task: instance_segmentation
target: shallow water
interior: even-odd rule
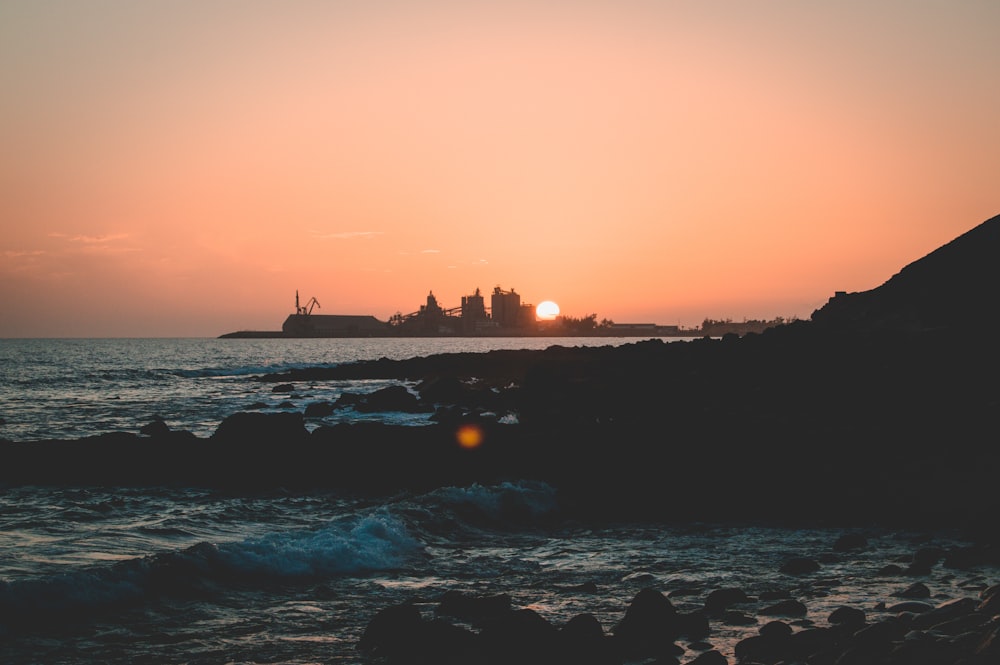
[[[297,395],[272,392],[273,384],[252,381],[253,377],[298,368],[323,367],[361,360],[400,359],[444,353],[483,352],[495,349],[543,349],[552,346],[600,346],[633,343],[638,338],[568,338],[246,339],[0,339],[0,437],[18,441],[83,437],[116,431],[135,432],[159,415],[171,428],[209,437],[225,417],[239,410],[302,411],[309,401],[335,401],[343,392],[368,393],[395,382],[378,380],[305,383],[297,386]],[[309,422],[309,427],[344,421],[370,420],[417,425],[427,423],[427,414],[362,414],[346,408],[321,421]],[[682,341],[686,338],[665,338],[665,341]]]
[[[623,615],[629,599],[643,586],[661,590],[682,612],[700,609],[711,589],[738,586],[753,598],[766,591],[783,590],[809,607],[804,620],[822,626],[835,608],[846,603],[879,617],[878,603],[894,603],[893,594],[915,580],[878,574],[887,563],[909,561],[917,547],[956,544],[947,534],[919,534],[869,530],[866,550],[842,554],[831,547],[842,530],[708,524],[677,526],[622,524],[587,525],[563,521],[555,493],[545,485],[524,483],[492,487],[444,488],[429,493],[362,500],[333,494],[236,496],[201,490],[8,488],[0,501],[0,614],[6,663],[205,662],[362,663],[355,644],[377,609],[419,598],[429,619],[439,594],[451,590],[487,595],[508,592],[517,606],[530,607],[558,626],[582,612],[594,613],[608,632]],[[934,603],[975,593],[1000,579],[997,569],[956,571],[937,566],[923,581],[932,591]],[[730,626],[714,619],[708,642],[732,659],[734,643],[760,626]],[[811,556],[822,564],[819,572],[798,577],[778,572],[790,556]],[[737,608],[751,616],[768,602],[758,601]],[[689,648],[685,661],[699,651]]]
[[[491,487],[448,487],[425,493],[363,498],[334,493],[233,494],[194,488],[0,487],[0,663],[364,663],[355,646],[365,626],[379,609],[414,599],[429,618],[441,593],[510,594],[516,606],[533,608],[556,626],[583,612],[594,613],[608,633],[622,617],[632,596],[646,586],[664,592],[682,612],[701,608],[711,590],[737,586],[756,599],[765,591],[783,591],[807,604],[807,616],[783,618],[798,625],[824,625],[832,609],[844,604],[864,609],[874,621],[896,600],[892,594],[919,580],[932,590],[932,603],[969,595],[1000,580],[998,569],[952,570],[939,565],[923,578],[879,575],[887,563],[906,564],[920,546],[957,544],[953,534],[865,530],[869,545],[858,553],[832,550],[841,529],[789,529],[756,524],[684,524],[580,523],[563,513],[558,495],[545,484],[517,482]],[[296,386],[302,395],[289,406],[280,406],[289,396],[251,379],[258,374],[379,357],[402,358],[441,352],[619,343],[636,340],[472,339],[370,340],[0,340],[0,436],[20,441],[137,430],[158,414],[172,427],[209,437],[224,417],[261,401],[263,410],[301,410],[308,400],[333,400],[344,391],[367,392],[388,382],[318,382]],[[735,626],[713,619],[708,643],[732,659],[735,642],[756,632],[757,625]],[[811,556],[821,563],[820,571],[799,577],[779,573],[780,564],[792,556]],[[372,414],[365,417],[419,425],[424,415]],[[768,602],[756,600],[737,609],[751,617]],[[683,663],[707,646],[684,643]],[[362,416],[345,410],[335,417],[353,420]]]

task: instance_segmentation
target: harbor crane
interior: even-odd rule
[[[321,306],[317,299],[313,297],[307,302],[305,306],[300,306],[299,301],[299,293],[296,289],[296,314],[303,315],[308,315],[312,313],[313,307],[321,307]]]

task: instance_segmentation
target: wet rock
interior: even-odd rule
[[[434,611],[436,615],[449,616],[468,621],[476,621],[484,618],[503,614],[511,610],[511,597],[507,594],[500,594],[489,596],[480,596],[468,595],[458,591],[451,590],[444,593]]]
[[[975,646],[974,653],[979,657],[985,659],[992,659],[992,662],[1000,662],[1000,622],[994,620],[990,625],[988,629]]]
[[[852,633],[862,628],[866,623],[866,615],[864,611],[857,608],[846,606],[841,606],[834,610],[830,615],[828,619],[829,623],[842,627]]]
[[[888,606],[886,609],[888,612],[901,613],[909,613],[920,614],[931,611],[934,608],[930,604],[917,601],[907,601]]]
[[[334,410],[334,404],[327,401],[322,401],[320,402],[312,402],[305,407],[304,414],[305,418],[320,418],[327,417],[333,414]]]
[[[793,633],[788,639],[787,656],[789,660],[802,662],[815,661],[817,656],[821,656],[835,652],[839,633],[829,628],[809,628]]]
[[[773,620],[768,622],[759,628],[758,633],[763,636],[773,638],[792,635],[793,631],[792,627],[780,620]]]
[[[210,438],[214,441],[243,445],[252,444],[265,445],[277,442],[284,444],[303,439],[308,433],[305,429],[302,413],[276,413],[238,412],[224,419]]]
[[[729,665],[728,661],[724,655],[718,651],[713,649],[702,653],[690,661],[687,661],[687,665]]]
[[[367,625],[358,643],[358,649],[369,655],[390,660],[398,659],[419,650],[417,646],[422,637],[423,621],[419,609],[409,603],[385,608],[377,612]]]
[[[289,393],[294,391],[294,385],[289,383],[281,383],[283,384],[278,384],[272,387],[272,393]]]
[[[939,605],[925,612],[914,618],[912,624],[915,629],[927,629],[977,611],[978,603],[974,598],[959,598]]]
[[[868,545],[867,538],[860,534],[854,533],[848,533],[840,536],[833,545],[833,550],[839,552],[857,551],[865,549]]]
[[[789,599],[773,604],[758,611],[758,615],[773,616],[804,616],[807,612],[806,606],[800,601],[793,599]]]
[[[738,663],[776,663],[786,659],[789,651],[791,635],[770,634],[752,636],[739,641],[734,648],[734,654]]]
[[[558,630],[534,610],[526,608],[497,613],[484,620],[479,636],[487,662],[496,664],[521,663],[542,665],[556,660],[557,638]]]
[[[689,639],[700,639],[710,635],[710,625],[707,615],[701,611],[694,611],[687,613],[678,613],[677,622],[679,635],[683,636]]]
[[[736,588],[720,588],[710,592],[706,598],[704,605],[704,609],[710,616],[714,616],[729,608],[731,605],[750,602],[750,599],[742,589]]]
[[[417,397],[403,386],[397,385],[383,388],[366,395],[362,401],[355,405],[356,409],[362,412],[397,412],[416,413],[433,411],[420,403]]]
[[[930,665],[959,663],[970,654],[959,645],[947,640],[938,639],[934,636],[920,631],[914,631],[905,635],[902,642],[897,645],[891,650],[889,660],[893,663],[904,663],[908,665]]]
[[[769,590],[762,592],[759,596],[759,600],[768,602],[776,600],[788,599],[792,597],[790,592],[786,590]]]
[[[630,657],[654,657],[673,654],[675,650],[674,640],[680,635],[680,624],[677,611],[668,598],[658,591],[648,587],[639,591],[632,599],[623,618],[613,629],[613,634],[622,646],[624,653]]]
[[[994,586],[986,589],[981,595],[982,601],[978,607],[978,611],[990,614],[1000,614],[1000,591],[1000,586]]]
[[[722,622],[727,625],[752,625],[758,622],[756,618],[735,610],[726,610],[722,616]]]
[[[814,559],[803,557],[792,557],[784,562],[779,569],[779,572],[791,575],[800,575],[815,572],[820,569],[820,564]]]
[[[582,665],[616,665],[621,662],[615,653],[612,642],[600,623],[593,614],[585,613],[573,617],[559,629],[556,641],[557,659],[553,662],[578,663]]]
[[[912,584],[904,589],[893,593],[892,596],[896,597],[916,599],[930,597],[930,590],[925,584],[919,582]]]
[[[906,574],[914,576],[925,576],[930,574],[932,567],[945,557],[946,552],[943,548],[930,546],[918,549],[914,554],[912,561],[906,570]]]
[[[154,417],[154,419],[149,423],[140,428],[140,434],[153,437],[160,436],[164,436],[170,433],[170,428],[161,417]]]

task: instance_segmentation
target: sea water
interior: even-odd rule
[[[16,441],[83,437],[115,431],[135,432],[155,418],[162,418],[171,429],[186,430],[200,436],[210,436],[226,416],[249,407],[268,410],[301,410],[304,405],[283,406],[289,395],[272,392],[273,384],[252,381],[253,377],[298,368],[331,366],[359,360],[400,359],[444,353],[484,352],[496,349],[543,349],[550,346],[615,345],[635,342],[637,338],[572,337],[566,338],[455,337],[446,338],[231,339],[0,339],[0,437]],[[396,382],[367,379],[363,381],[318,382],[306,386],[309,401],[334,400],[344,392],[367,393]],[[376,419],[405,424],[427,424],[427,415],[385,413],[369,415],[347,410],[338,412],[327,424],[340,420]],[[669,341],[687,338],[664,338]]]
[[[842,552],[832,548],[842,528],[790,529],[758,524],[704,524],[578,523],[561,515],[556,491],[541,482],[515,481],[491,486],[443,487],[427,492],[361,498],[335,492],[222,492],[201,487],[0,487],[0,663],[365,663],[356,645],[368,621],[382,608],[413,600],[429,619],[436,599],[447,590],[484,595],[508,593],[516,607],[530,607],[557,627],[579,613],[592,612],[610,633],[636,592],[647,586],[663,591],[682,612],[699,609],[712,589],[738,586],[755,599],[767,591],[780,591],[807,604],[806,616],[785,619],[799,626],[824,625],[831,611],[846,604],[865,610],[871,621],[890,613],[895,594],[914,580],[882,575],[886,563],[905,564],[919,547],[961,545],[948,533],[908,533],[870,527],[860,532],[869,542],[863,550]],[[0,437],[26,442],[53,437],[77,437],[117,430],[133,432],[154,416],[204,437],[211,434],[223,417],[250,404],[282,399],[251,377],[264,373],[378,357],[403,358],[442,352],[631,342],[567,339],[299,340],[0,340]],[[935,603],[968,595],[998,581],[997,569],[951,570],[939,567],[923,578]],[[711,646],[734,662],[734,645],[760,628],[712,619],[708,645],[681,642],[684,663]],[[822,567],[816,574],[793,577],[780,572],[781,563],[793,556],[814,557]],[[342,382],[308,389],[328,394],[373,389],[371,384]],[[741,609],[750,617],[764,604],[756,600]]]

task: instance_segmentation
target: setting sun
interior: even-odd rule
[[[553,320],[559,315],[560,311],[559,305],[552,301],[543,301],[537,306],[536,311],[537,318],[543,320]]]

